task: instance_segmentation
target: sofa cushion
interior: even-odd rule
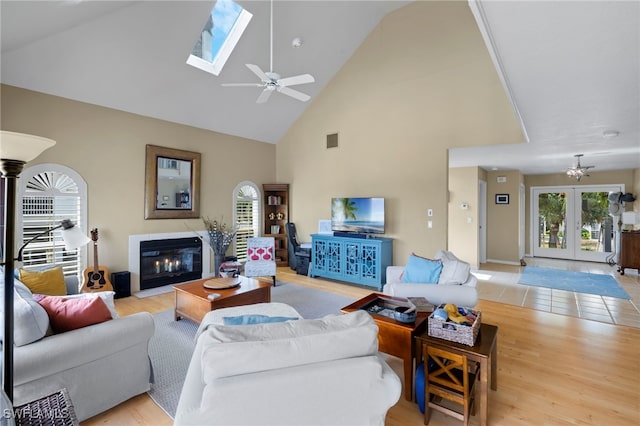
[[[443,264],[440,260],[434,260],[418,256],[413,253],[409,256],[401,281],[407,283],[437,283],[442,270]]]
[[[112,291],[100,291],[98,292],[91,292],[68,295],[65,296],[66,299],[90,299],[98,297],[101,298],[106,305],[114,319],[119,317],[115,308],[114,297],[116,292]]]
[[[37,341],[45,336],[49,325],[49,319],[47,314],[43,307],[34,300],[31,292],[25,285],[18,281],[14,281],[14,342],[16,346],[23,346]],[[2,278],[2,285],[0,291],[0,322],[0,327],[4,328],[4,281]]]
[[[378,349],[378,328],[370,315],[363,311],[358,311],[347,314],[315,320],[301,320],[276,323],[260,324],[244,327],[212,325],[200,336],[204,350],[201,358],[205,382],[208,383],[219,378],[327,361],[376,354]]]
[[[438,283],[442,285],[457,285],[465,283],[468,280],[470,272],[470,264],[459,259],[451,252],[442,250],[435,254],[437,258],[442,260],[443,266]]]
[[[55,333],[60,333],[100,323],[112,319],[111,313],[100,296],[88,299],[69,298],[57,296],[36,295],[35,299],[47,311],[52,328]]]
[[[21,269],[19,269],[19,280],[26,285],[30,290],[33,293],[49,295],[67,295],[67,289],[63,272],[61,267],[56,267],[42,271],[32,271]]]

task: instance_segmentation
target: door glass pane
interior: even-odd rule
[[[609,215],[608,208],[609,207],[608,192],[581,192],[581,220],[580,251],[592,252],[609,253],[613,251],[613,218]]]
[[[539,248],[544,248],[567,249],[567,243],[565,238],[566,230],[567,194],[566,192],[549,192],[539,194],[538,199],[538,239],[537,243]]]

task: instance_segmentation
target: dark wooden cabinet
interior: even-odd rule
[[[275,253],[276,261],[278,266],[288,266],[288,243],[285,226],[289,218],[289,184],[263,184],[263,203],[264,207],[263,230],[264,236],[275,238]]]
[[[618,266],[618,270],[623,276],[625,268],[636,269],[640,272],[640,231],[625,231],[620,233],[620,249]]]

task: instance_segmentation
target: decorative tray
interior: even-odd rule
[[[203,283],[203,286],[208,289],[228,289],[236,287],[240,285],[241,279],[237,277],[233,278],[232,276],[228,278],[216,278],[208,280]]]

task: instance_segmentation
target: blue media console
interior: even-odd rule
[[[381,291],[383,286],[386,282],[386,267],[392,265],[392,239],[379,237],[371,238],[361,238],[316,234],[312,234],[312,255],[310,277],[323,277],[373,287]]]

